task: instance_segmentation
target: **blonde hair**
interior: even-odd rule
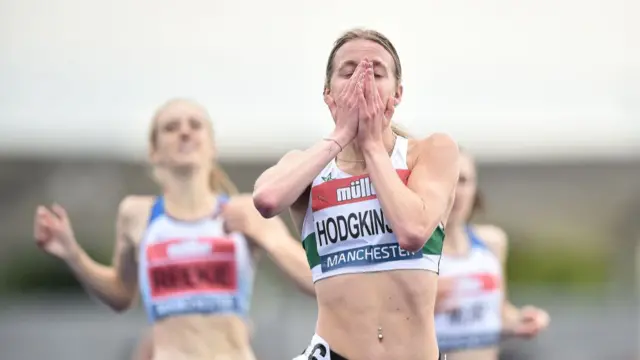
[[[394,134],[401,137],[408,138],[412,138],[411,134],[407,131],[398,125],[398,124],[391,122],[391,129]]]
[[[351,41],[360,39],[372,41],[383,47],[391,56],[394,62],[394,77],[397,83],[400,84],[402,80],[402,67],[398,53],[391,41],[383,34],[375,30],[356,28],[346,32],[335,41],[327,61],[325,75],[324,92],[331,87],[331,78],[335,69],[334,68],[334,62],[336,53],[342,46]]]
[[[220,167],[218,163],[214,163],[211,170],[209,180],[209,184],[212,191],[219,193],[224,193],[230,195],[235,195],[239,192],[237,187],[232,181],[226,172]]]
[[[199,107],[204,115],[210,126],[209,127],[212,138],[214,133],[209,114],[203,106],[193,101],[185,99],[175,98],[169,100],[157,109],[152,119],[149,136],[149,145],[151,148],[155,148],[157,144],[158,134],[158,120],[166,108],[172,105],[180,102],[187,103],[193,106]],[[218,163],[214,161],[212,165],[209,180],[210,189],[214,192],[219,193],[225,193],[233,196],[239,192],[236,186],[231,180],[227,173],[222,169]],[[161,180],[157,171],[154,171],[154,176],[157,180]]]

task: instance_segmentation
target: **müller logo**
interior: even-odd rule
[[[167,249],[167,255],[171,258],[176,258],[196,256],[204,255],[213,252],[213,244],[205,242],[200,242],[196,240],[192,240],[182,243],[171,244]]]
[[[369,177],[356,180],[350,183],[350,186],[337,189],[337,202],[350,201],[348,200],[363,198],[372,196],[376,195],[376,193],[372,183],[371,182]]]

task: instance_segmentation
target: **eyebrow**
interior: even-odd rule
[[[358,66],[359,62],[352,60],[346,60],[340,64],[339,69],[340,70],[350,67],[354,68]],[[380,61],[376,59],[372,60],[372,61],[374,68],[382,68],[386,70],[387,70],[385,64]]]

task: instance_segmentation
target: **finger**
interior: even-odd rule
[[[233,225],[231,221],[225,220],[223,223],[223,229],[224,233],[228,235],[229,234],[233,232]]]
[[[358,79],[359,75],[360,65],[358,65],[354,70],[354,71],[349,79],[346,86],[342,89],[338,96],[338,98],[343,98],[348,96],[355,83]]]
[[[348,110],[352,110],[358,107],[359,101],[359,91],[361,91],[361,87],[357,86],[349,93],[349,95],[345,100],[344,107],[345,105]]]
[[[518,327],[517,332],[520,334],[524,336],[532,336],[536,331],[536,326],[537,325],[528,323],[526,324],[522,324]]]
[[[42,205],[38,210],[36,217],[36,225],[42,228],[50,228],[56,224],[57,220],[56,216],[48,209]]]
[[[48,238],[49,238],[47,229],[43,227],[39,227],[34,230],[34,238],[38,244],[44,244]]]
[[[550,323],[550,317],[548,313],[544,312],[543,312],[542,316],[542,320],[544,327],[547,327]]]
[[[34,217],[34,222],[33,227],[34,235],[37,239],[37,235],[40,231],[42,227],[42,222],[45,212],[45,210],[43,206],[38,206]]]
[[[357,94],[357,88],[362,86],[363,77],[366,66],[366,62],[362,61],[356,68],[349,81],[348,85],[343,89],[345,98],[350,98],[353,94]]]
[[[51,209],[53,213],[60,220],[65,223],[68,222],[68,216],[66,211],[63,207],[58,204],[53,204]]]
[[[335,101],[331,95],[327,94],[325,94],[324,99],[325,103],[328,107],[333,118],[334,117],[335,119],[336,114],[337,106]]]
[[[370,109],[372,109],[377,106],[376,101],[377,96],[378,98],[378,93],[376,85],[372,68],[368,68],[366,72],[365,85],[366,83],[365,89],[365,93],[366,99]]]
[[[385,111],[384,112],[386,119],[390,120],[394,114],[395,112],[395,98],[391,95],[387,101],[385,108],[384,106]],[[382,101],[381,98],[380,101]]]
[[[357,102],[360,113],[359,119],[363,119],[361,118],[368,119],[369,117],[369,113],[367,108],[367,104],[364,93],[364,89],[359,87],[357,95]]]

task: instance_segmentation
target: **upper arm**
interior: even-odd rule
[[[310,191],[311,193],[311,187],[308,187],[292,206],[289,208],[291,218],[294,224],[294,226],[299,236],[302,232],[302,229],[304,220],[307,210],[309,203]]]
[[[451,206],[459,174],[459,152],[457,144],[448,136],[444,134],[433,134],[433,135],[421,141],[417,145],[417,155],[409,178],[407,186],[417,194],[424,202],[427,208],[431,208],[437,211],[438,221],[444,221],[446,216],[447,209]]]
[[[506,286],[506,275],[505,277],[506,269],[506,263],[508,251],[508,239],[504,230],[499,227],[492,225],[476,225],[474,228],[475,233],[482,239],[487,247],[499,260],[502,270],[501,283],[503,291],[505,295],[503,298],[505,306],[505,311],[509,311],[509,302],[506,295],[507,291]]]
[[[144,226],[144,217],[149,213],[152,202],[152,197],[130,196],[126,196],[121,202],[119,206],[116,222],[116,237],[112,264],[121,280],[127,285],[131,286],[136,285],[137,279],[137,249]]]
[[[493,254],[497,257],[504,268],[507,259],[508,251],[508,238],[506,232],[498,226],[490,225],[478,225],[474,227],[474,229],[478,236],[484,240],[485,244]]]

